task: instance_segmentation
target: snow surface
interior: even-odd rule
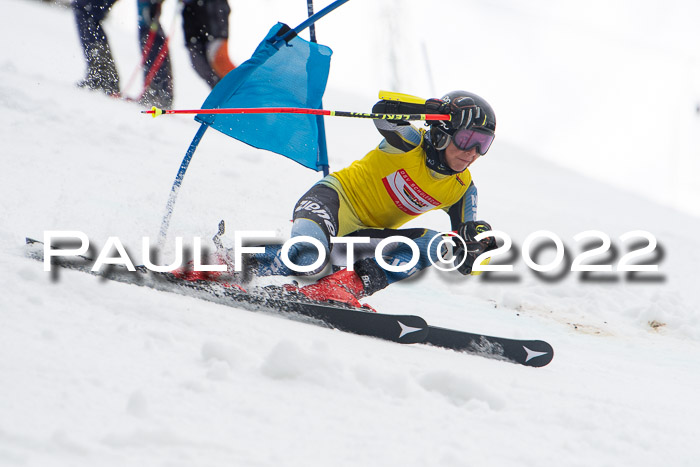
[[[171,183],[197,126],[190,118],[146,118],[135,105],[74,88],[84,69],[70,10],[24,0],[5,0],[0,25],[4,45],[0,60],[0,120],[3,167],[0,184],[0,465],[289,465],[465,465],[644,465],[696,465],[700,450],[696,441],[700,376],[700,297],[695,270],[700,258],[700,220],[547,162],[511,125],[504,124],[489,155],[475,164],[473,173],[480,190],[480,216],[510,235],[519,248],[529,233],[547,228],[562,238],[572,256],[579,251],[573,235],[592,228],[609,234],[620,255],[626,251],[618,236],[639,228],[653,233],[659,241],[660,269],[655,281],[634,281],[617,272],[609,281],[588,282],[572,272],[552,281],[535,275],[517,255],[510,281],[492,282],[430,271],[366,300],[381,311],[419,314],[435,325],[505,336],[548,340],[557,352],[549,367],[534,369],[423,346],[402,346],[282,319],[65,271],[53,282],[40,263],[24,257],[24,236],[42,237],[46,230],[81,230],[98,249],[110,236],[118,236],[137,258],[142,236],[156,237]],[[274,230],[286,237],[293,203],[319,176],[288,160],[248,147],[210,130],[200,145],[181,190],[170,230],[173,235],[210,237],[221,217],[234,229]],[[372,123],[345,119],[326,119],[332,166],[340,169],[379,142]],[[250,24],[237,23],[236,36],[249,50],[231,50],[236,61],[244,60],[274,21],[299,22],[306,11],[287,2],[268,0],[265,14],[249,11]],[[107,25],[123,79],[126,83],[138,58],[131,2],[119,2]],[[356,75],[331,74],[325,107],[361,111],[374,103],[377,89],[356,85]],[[177,32],[172,45],[178,108],[199,106],[209,91],[191,70]],[[351,61],[367,75],[363,62],[372,50],[341,54],[346,37],[325,40],[337,50],[333,66]],[[424,215],[416,225],[447,229],[445,215]],[[358,17],[352,1],[335,16]],[[496,103],[513,90],[488,88]],[[255,2],[232,2],[241,15]],[[40,29],[43,40],[21,40]],[[575,120],[576,112],[559,118]]]

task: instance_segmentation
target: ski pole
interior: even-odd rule
[[[157,32],[157,20],[154,20],[150,26],[145,45],[144,45],[142,53],[141,61],[134,69],[126,85],[123,89],[126,90],[130,89],[138,74],[143,68],[147,60],[148,55],[150,52],[155,41],[155,37]]]
[[[167,56],[169,51],[169,41],[175,29],[175,24],[179,11],[176,4],[175,12],[171,23],[170,34],[166,36],[147,74],[144,79],[142,91],[139,97],[139,100],[143,99],[147,92],[149,87],[157,72],[159,71]]]
[[[161,109],[154,106],[151,110],[144,110],[140,112],[146,114],[151,114],[154,118],[161,115],[174,114],[274,114],[278,113],[289,114],[297,114],[318,115],[369,119],[429,121],[450,121],[450,115],[440,114],[391,114],[365,113],[304,108],[292,108],[288,107],[272,108],[239,108],[205,109],[177,110]]]

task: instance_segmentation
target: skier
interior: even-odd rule
[[[360,307],[358,299],[372,294],[429,266],[438,256],[437,246],[440,241],[430,242],[439,232],[427,229],[397,229],[420,214],[439,208],[448,214],[454,231],[465,240],[466,247],[457,241],[454,253],[457,263],[465,259],[457,271],[466,275],[472,273],[473,262],[480,254],[497,246],[492,236],[477,242],[474,237],[492,228],[488,223],[476,220],[477,191],[467,167],[487,152],[494,138],[496,122],[494,111],[484,99],[470,92],[454,91],[439,99],[429,99],[423,105],[383,100],[373,106],[372,113],[405,114],[441,113],[450,115],[450,121],[432,123],[428,130],[418,129],[404,121],[375,120],[375,125],[384,138],[377,147],[348,167],[329,175],[314,185],[295,205],[291,237],[308,236],[320,241],[328,258],[332,248],[331,237],[359,236],[372,238],[375,243],[384,238],[399,235],[412,239],[419,248],[420,257],[415,267],[408,271],[395,272],[382,268],[373,256],[362,258],[352,264],[354,271],[343,269],[296,290],[313,300],[333,300]],[[245,271],[257,276],[282,275],[299,275],[281,261],[281,245],[267,245],[264,252],[245,256]],[[297,242],[289,249],[288,256],[295,265],[306,266],[316,263],[319,252],[312,243]],[[384,249],[384,259],[389,265],[407,264],[413,255],[410,245],[397,242]],[[324,268],[324,264],[307,274],[317,274]]]

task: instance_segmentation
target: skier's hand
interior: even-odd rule
[[[427,100],[425,104],[426,112],[431,113],[449,114],[451,118],[448,122],[444,122],[445,126],[451,129],[468,128],[471,124],[474,117],[480,115],[481,109],[477,106],[472,98],[468,97],[461,97],[450,102],[446,102],[441,99],[432,98]]]
[[[375,104],[372,109],[372,113],[387,114],[404,114],[421,113],[424,111],[419,105],[390,100],[381,100]],[[393,119],[386,119],[386,121],[400,126],[404,126],[411,125],[409,121]]]
[[[467,242],[477,242],[476,237],[480,234],[492,230],[490,224],[484,221],[468,221],[461,224],[457,229],[456,233]],[[485,248],[485,251],[493,249],[496,247],[496,242],[494,237],[485,237],[478,242],[483,244]]]
[[[475,237],[484,232],[492,230],[491,225],[483,221],[468,221],[460,225],[457,230],[457,234],[465,241],[466,247],[461,242],[457,242],[458,245],[454,253],[456,264],[460,263],[465,256],[464,262],[457,269],[462,275],[474,274],[478,274],[481,272],[472,272],[473,265],[477,257],[483,253],[495,249],[497,245],[494,237],[487,237],[477,241]],[[487,259],[486,264],[489,264]]]

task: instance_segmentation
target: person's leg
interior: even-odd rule
[[[227,0],[210,0],[202,3],[195,0],[190,0],[185,2],[183,9],[183,27],[186,46],[189,52],[191,63],[198,75],[212,88],[217,84],[219,80],[235,67],[228,57],[228,31],[229,25],[228,20],[230,9]]]
[[[316,184],[300,198],[294,208],[293,223],[291,237],[307,236],[316,239],[321,245],[326,259],[311,271],[305,272],[298,272],[285,265],[281,257],[282,245],[267,245],[265,253],[260,253],[253,255],[248,264],[255,276],[282,275],[286,276],[297,275],[313,275],[321,271],[327,265],[332,246],[329,239],[338,233],[339,196],[335,190],[323,184]],[[298,242],[290,247],[288,254],[290,261],[294,264],[300,266],[308,266],[313,264],[318,260],[319,249],[310,242]]]
[[[320,279],[316,283],[301,287],[298,291],[315,300],[336,300],[360,307],[358,299],[372,294],[394,283],[412,276],[437,261],[439,241],[432,241],[438,232],[427,229],[372,229],[354,230],[358,224],[351,215],[344,196],[326,183],[321,182],[313,186],[295,205],[292,237],[309,236],[319,241],[327,259],[311,271],[299,272],[284,264],[281,258],[282,245],[267,245],[265,253],[252,254],[246,265],[257,276],[281,275],[296,276],[317,274],[327,265],[333,246],[329,239],[338,235],[370,238],[370,243],[358,249],[354,256],[353,271],[342,269]],[[288,256],[291,262],[299,266],[306,266],[316,263],[319,253],[317,247],[308,242],[299,242],[290,247]],[[381,241],[392,236],[406,237],[408,241],[388,243],[382,251],[382,258],[386,264],[393,266],[407,265],[415,255],[411,243],[417,247],[417,263],[407,271],[391,271],[380,265],[374,255],[376,245]]]
[[[139,39],[142,52],[146,54],[146,60],[144,66],[144,74],[145,80],[149,81],[142,100],[142,104],[148,107],[154,105],[161,108],[172,108],[173,96],[173,77],[169,51],[165,48],[167,47],[165,34],[159,21],[160,11],[162,0],[137,0],[138,14],[138,27]]]
[[[212,0],[205,3],[207,10],[209,41],[207,45],[207,58],[212,68],[218,77],[222,78],[235,67],[229,57],[228,52],[229,22],[230,8],[227,0]]]
[[[110,95],[119,93],[119,78],[115,63],[111,52],[107,36],[101,24],[116,0],[74,0],[72,5],[80,40],[87,66],[86,76],[82,81],[78,82],[78,86],[93,89],[98,89]]]
[[[406,279],[428,267],[437,260],[439,241],[431,241],[439,232],[426,229],[366,229],[353,232],[349,237],[368,237],[371,241],[353,247],[353,258],[357,259],[353,264],[353,272],[345,268],[324,277],[315,283],[301,288],[300,292],[315,300],[336,300],[359,306],[358,299],[371,295],[393,283]],[[376,246],[383,240],[393,236],[401,236],[408,240],[392,242],[386,245],[380,253],[385,265],[380,265],[375,256]],[[409,264],[417,253],[417,263],[406,271],[391,271],[385,266],[400,267]],[[339,247],[334,253],[334,257],[347,258],[345,248]],[[411,242],[416,248],[416,253],[412,247]],[[353,298],[348,298],[349,293]]]

